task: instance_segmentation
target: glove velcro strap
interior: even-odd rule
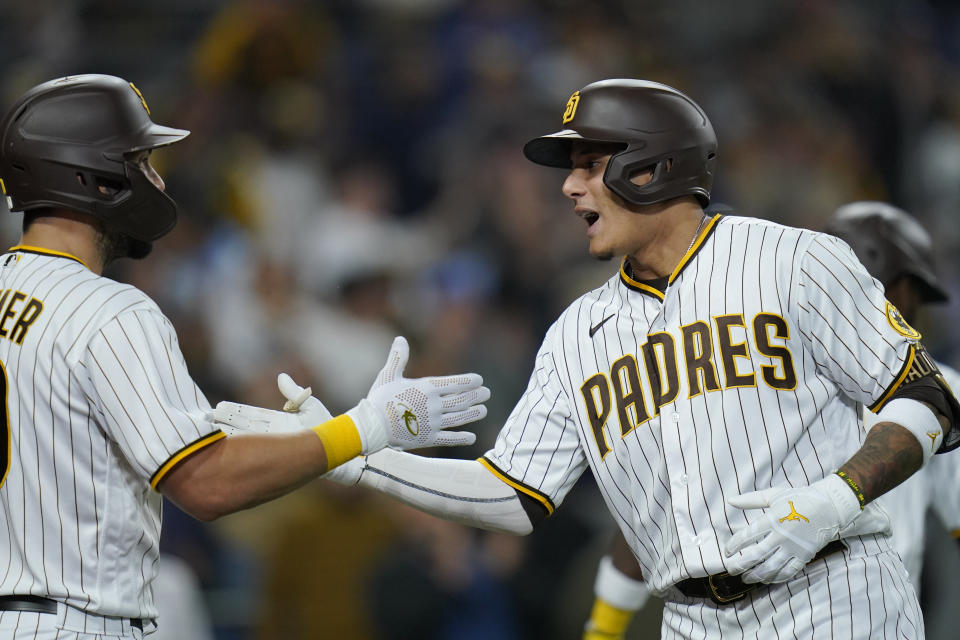
[[[596,598],[594,602],[590,617],[584,630],[600,637],[622,638],[635,612],[617,608],[600,598]]]
[[[351,417],[345,414],[311,428],[320,439],[325,450],[327,461],[327,471],[355,457],[361,453],[362,443],[358,430]]]

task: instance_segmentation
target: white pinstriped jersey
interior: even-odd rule
[[[925,529],[927,510],[933,509],[950,532],[960,539],[960,457],[954,453],[933,456],[923,468],[904,482],[878,499],[890,514],[895,548],[902,558],[915,588],[919,591],[925,541]],[[937,363],[944,377],[955,394],[960,388],[960,373],[941,363]],[[865,424],[867,429],[877,422],[877,417],[865,411]]]
[[[484,460],[494,472],[553,511],[589,464],[605,500],[635,554],[650,588],[656,593],[683,579],[726,571],[722,548],[734,530],[762,514],[759,510],[744,512],[726,505],[728,497],[780,485],[804,486],[828,475],[853,454],[866,435],[858,418],[858,403],[879,408],[907,374],[915,350],[912,330],[885,300],[881,285],[871,278],[846,244],[834,237],[756,219],[716,215],[680,261],[663,292],[630,278],[626,261],[617,276],[572,303],[546,333],[528,388]]]
[[[0,258],[0,357],[5,379],[5,418],[0,435],[5,451],[0,499],[4,525],[0,529],[0,595],[37,595],[51,598],[93,614],[138,618],[157,617],[150,583],[157,575],[162,497],[151,488],[185,455],[224,436],[203,417],[210,405],[189,375],[172,326],[152,300],[135,288],[92,273],[77,258],[33,247],[16,247]]]

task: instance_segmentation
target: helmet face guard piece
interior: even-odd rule
[[[92,74],[65,77],[41,84],[26,92],[7,113],[0,124],[0,171],[13,212],[55,207],[91,214],[109,229],[143,242],[151,242],[169,232],[176,223],[177,208],[174,201],[149,180],[142,170],[128,159],[131,154],[175,143],[188,135],[189,131],[162,126],[152,122],[147,104],[134,84],[113,76]]]
[[[530,140],[523,149],[526,157],[537,164],[571,169],[570,151],[575,140],[602,143],[622,143],[623,150],[613,153],[604,174],[604,184],[623,199],[635,205],[649,205],[685,195],[695,195],[703,206],[708,205],[716,162],[717,141],[712,125],[703,110],[690,98],[669,86],[644,80],[612,79],[593,83],[575,92],[567,103],[562,120],[565,130]],[[630,179],[647,168],[654,172],[651,181],[640,187]]]
[[[904,211],[887,203],[870,201],[861,201],[847,204],[837,209],[826,224],[824,231],[843,240],[850,246],[869,273],[886,286],[905,275],[915,276],[921,286],[921,299],[927,303],[948,301],[948,294],[935,272],[931,237],[915,219]]]

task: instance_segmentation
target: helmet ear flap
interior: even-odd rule
[[[644,149],[631,147],[610,157],[604,176],[604,183],[612,191],[629,203],[640,206],[653,204],[684,195],[695,195],[703,208],[708,205],[716,153],[711,151],[704,162],[702,150],[696,147],[677,151],[667,151],[660,155],[652,157]],[[652,178],[641,186],[632,180],[642,172],[652,168]]]

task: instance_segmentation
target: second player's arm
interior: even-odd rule
[[[546,517],[546,511],[532,499],[519,492],[495,475],[479,461],[431,458],[387,449],[371,455],[353,460],[330,474],[330,479],[343,484],[358,484],[390,496],[403,503],[435,516],[477,528],[519,535],[529,534],[537,522]]]

